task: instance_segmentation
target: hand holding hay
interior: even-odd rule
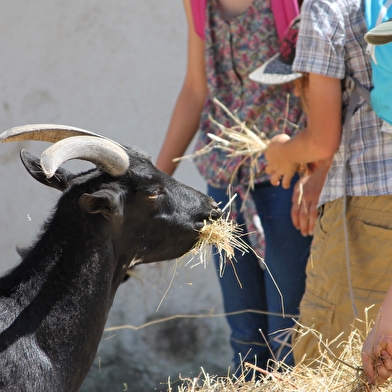
[[[363,366],[368,379],[372,383],[380,385],[390,378],[392,373],[392,333],[391,320],[392,316],[389,310],[392,290],[390,288],[379,311],[373,327],[367,334],[361,353]]]
[[[279,134],[272,138],[270,142],[269,147],[265,154],[268,163],[265,169],[266,173],[270,175],[270,180],[271,184],[277,186],[281,184],[284,189],[289,189],[291,184],[292,179],[299,170],[301,164],[292,160],[287,159],[288,153],[290,150],[290,144],[292,140],[287,134]]]
[[[208,133],[211,142],[199,150],[190,155],[174,159],[174,163],[182,159],[196,157],[211,152],[213,149],[218,148],[226,152],[228,158],[242,157],[236,169],[233,173],[231,183],[232,183],[241,165],[248,161],[249,168],[249,189],[253,189],[255,180],[260,174],[259,160],[261,156],[268,148],[270,141],[264,132],[260,131],[255,125],[251,129],[225,106],[218,99],[214,98],[213,101],[233,120],[234,126],[229,128],[219,123],[210,116],[209,118],[212,123],[217,126],[220,131],[219,135]],[[288,114],[286,112],[286,118],[277,120],[277,122],[284,121],[283,129],[285,129],[288,122],[287,118]],[[306,171],[306,165],[301,164],[298,168],[298,171],[302,172]],[[296,125],[290,123],[292,126],[296,127]]]

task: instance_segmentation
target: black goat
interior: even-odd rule
[[[21,151],[21,159],[30,175],[40,182],[63,192],[52,217],[48,220],[34,245],[26,252],[20,264],[0,279],[0,390],[10,392],[71,392],[79,389],[93,361],[114,296],[128,269],[137,263],[146,263],[177,258],[191,249],[197,240],[198,231],[209,217],[218,218],[222,212],[211,198],[182,184],[158,170],[144,153],[133,148],[127,148],[99,135],[72,127],[49,125],[14,127],[0,135],[0,141],[45,140],[55,143],[43,153],[40,160],[24,150]],[[68,159],[84,159],[92,162],[98,167],[75,175],[59,166]]]

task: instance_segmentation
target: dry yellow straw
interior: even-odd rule
[[[206,266],[208,261],[211,257],[212,249],[212,245],[216,248],[220,258],[219,267],[220,275],[223,275],[228,261],[230,263],[236,275],[235,262],[235,249],[243,253],[241,254],[252,252],[260,261],[269,275],[275,286],[280,296],[282,309],[282,315],[284,318],[285,312],[284,301],[283,296],[273,276],[264,260],[258,255],[250,245],[243,240],[244,233],[242,228],[233,220],[229,219],[229,214],[224,214],[226,210],[230,207],[237,195],[235,194],[222,210],[223,213],[221,217],[215,220],[210,218],[208,221],[204,220],[204,225],[199,232],[199,238],[197,242],[190,252],[195,255],[199,255],[200,264]],[[238,283],[242,288],[242,283],[236,274]],[[189,264],[193,259],[192,257],[187,264]]]
[[[255,125],[251,129],[225,106],[218,99],[214,98],[213,102],[223,110],[234,123],[234,127],[227,127],[219,123],[209,115],[210,121],[219,128],[221,134],[217,135],[210,133],[207,134],[212,141],[201,149],[196,151],[193,154],[173,159],[177,162],[183,159],[192,158],[208,153],[217,148],[227,152],[227,156],[232,158],[237,157],[243,157],[233,172],[230,183],[232,183],[240,167],[247,161],[249,165],[249,182],[248,191],[254,187],[255,178],[260,175],[259,160],[260,156],[265,152],[269,144],[269,140],[264,132],[260,131]],[[287,100],[286,117],[283,119],[278,119],[277,123],[284,119],[284,129],[289,122],[293,127],[298,127],[287,120],[288,112],[289,98],[289,94]],[[299,172],[303,172],[307,165],[300,164]]]
[[[244,364],[244,374],[237,378],[228,375],[224,377],[211,376],[203,369],[199,377],[192,379],[182,379],[182,385],[175,390],[179,392],[189,392],[193,391],[204,392],[213,392],[217,391],[224,392],[291,392],[295,391],[306,392],[365,392],[392,391],[392,381],[388,381],[380,386],[371,385],[367,383],[366,378],[361,367],[361,351],[364,338],[354,325],[352,331],[347,341],[339,342],[343,352],[336,358],[329,350],[328,345],[322,342],[321,337],[314,330],[301,327],[304,334],[310,333],[319,338],[320,346],[320,358],[310,366],[301,363],[292,368],[272,360],[268,369],[261,369],[249,363]],[[253,381],[245,382],[243,377],[247,371],[254,375]]]
[[[218,127],[221,132],[219,136],[208,132],[211,142],[199,150],[194,152],[193,154],[174,159],[174,163],[184,159],[191,158],[211,152],[214,148],[218,148],[228,152],[228,157],[244,157],[232,174],[232,181],[240,167],[245,161],[250,160],[250,177],[249,179],[250,187],[253,188],[255,177],[259,174],[258,161],[259,157],[264,153],[268,146],[268,139],[265,134],[259,130],[254,126],[253,129],[249,129],[236,115],[232,114],[226,106],[221,103],[218,99],[214,98],[214,103],[221,107],[233,121],[235,126],[228,128],[219,123],[210,116],[209,118],[212,123]]]
[[[240,121],[238,117],[233,114],[218,100],[214,97],[214,102],[223,109],[234,122],[236,124],[232,127],[228,128],[217,122],[210,116],[210,121],[218,127],[221,132],[220,137],[214,134],[208,133],[208,135],[212,141],[212,146],[228,152],[228,157],[243,157],[234,171],[232,175],[232,183],[239,168],[244,162],[248,160],[250,169],[249,188],[253,189],[255,179],[260,173],[258,163],[260,157],[268,147],[269,141],[264,132],[262,132],[253,125],[253,129],[249,129],[244,122]]]
[[[230,156],[234,156],[254,154],[259,155],[267,149],[268,145],[268,140],[264,132],[259,131],[254,125],[253,130],[248,128],[244,122],[240,121],[240,119],[229,111],[227,107],[221,103],[218,99],[214,98],[213,101],[226,112],[236,125],[232,127],[228,128],[217,122],[210,116],[210,120],[222,131],[222,135],[227,137],[227,140],[220,138],[213,134],[208,134],[211,139],[216,140],[220,147],[230,152]]]
[[[191,251],[191,253],[199,255],[200,263],[206,266],[211,256],[212,246],[216,248],[220,258],[220,273],[223,274],[227,260],[231,261],[235,261],[235,248],[243,253],[254,252],[242,238],[245,234],[240,226],[233,220],[229,218],[229,214],[225,214],[225,212],[230,206],[236,197],[236,193],[229,201],[222,211],[223,213],[221,217],[215,220],[211,218],[208,221],[204,220],[204,225],[199,232],[199,239]]]

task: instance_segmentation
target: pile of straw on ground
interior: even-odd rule
[[[176,387],[175,391],[180,392],[264,392],[291,392],[295,391],[304,392],[359,392],[392,391],[392,380],[379,386],[369,385],[361,367],[361,351],[364,337],[354,328],[347,342],[341,342],[342,352],[338,358],[333,356],[326,344],[320,343],[320,357],[311,366],[301,363],[292,368],[272,361],[269,371],[258,368],[250,364],[244,363],[244,374],[252,374],[252,381],[245,382],[243,377],[235,378],[231,376],[221,377],[208,375],[203,369],[198,377],[191,379],[182,379],[181,387]],[[169,381],[167,392],[174,392]],[[317,333],[309,329],[307,333]]]

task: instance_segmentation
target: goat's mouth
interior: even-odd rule
[[[204,222],[199,221],[199,222],[194,223],[194,227],[195,231],[200,232],[206,224],[208,224],[206,220],[202,221]]]
[[[207,224],[211,224],[215,222],[219,222],[220,218],[223,216],[223,212],[215,202],[214,203],[213,208],[210,212],[209,216],[194,223],[194,229],[197,231],[201,231],[206,225]]]

